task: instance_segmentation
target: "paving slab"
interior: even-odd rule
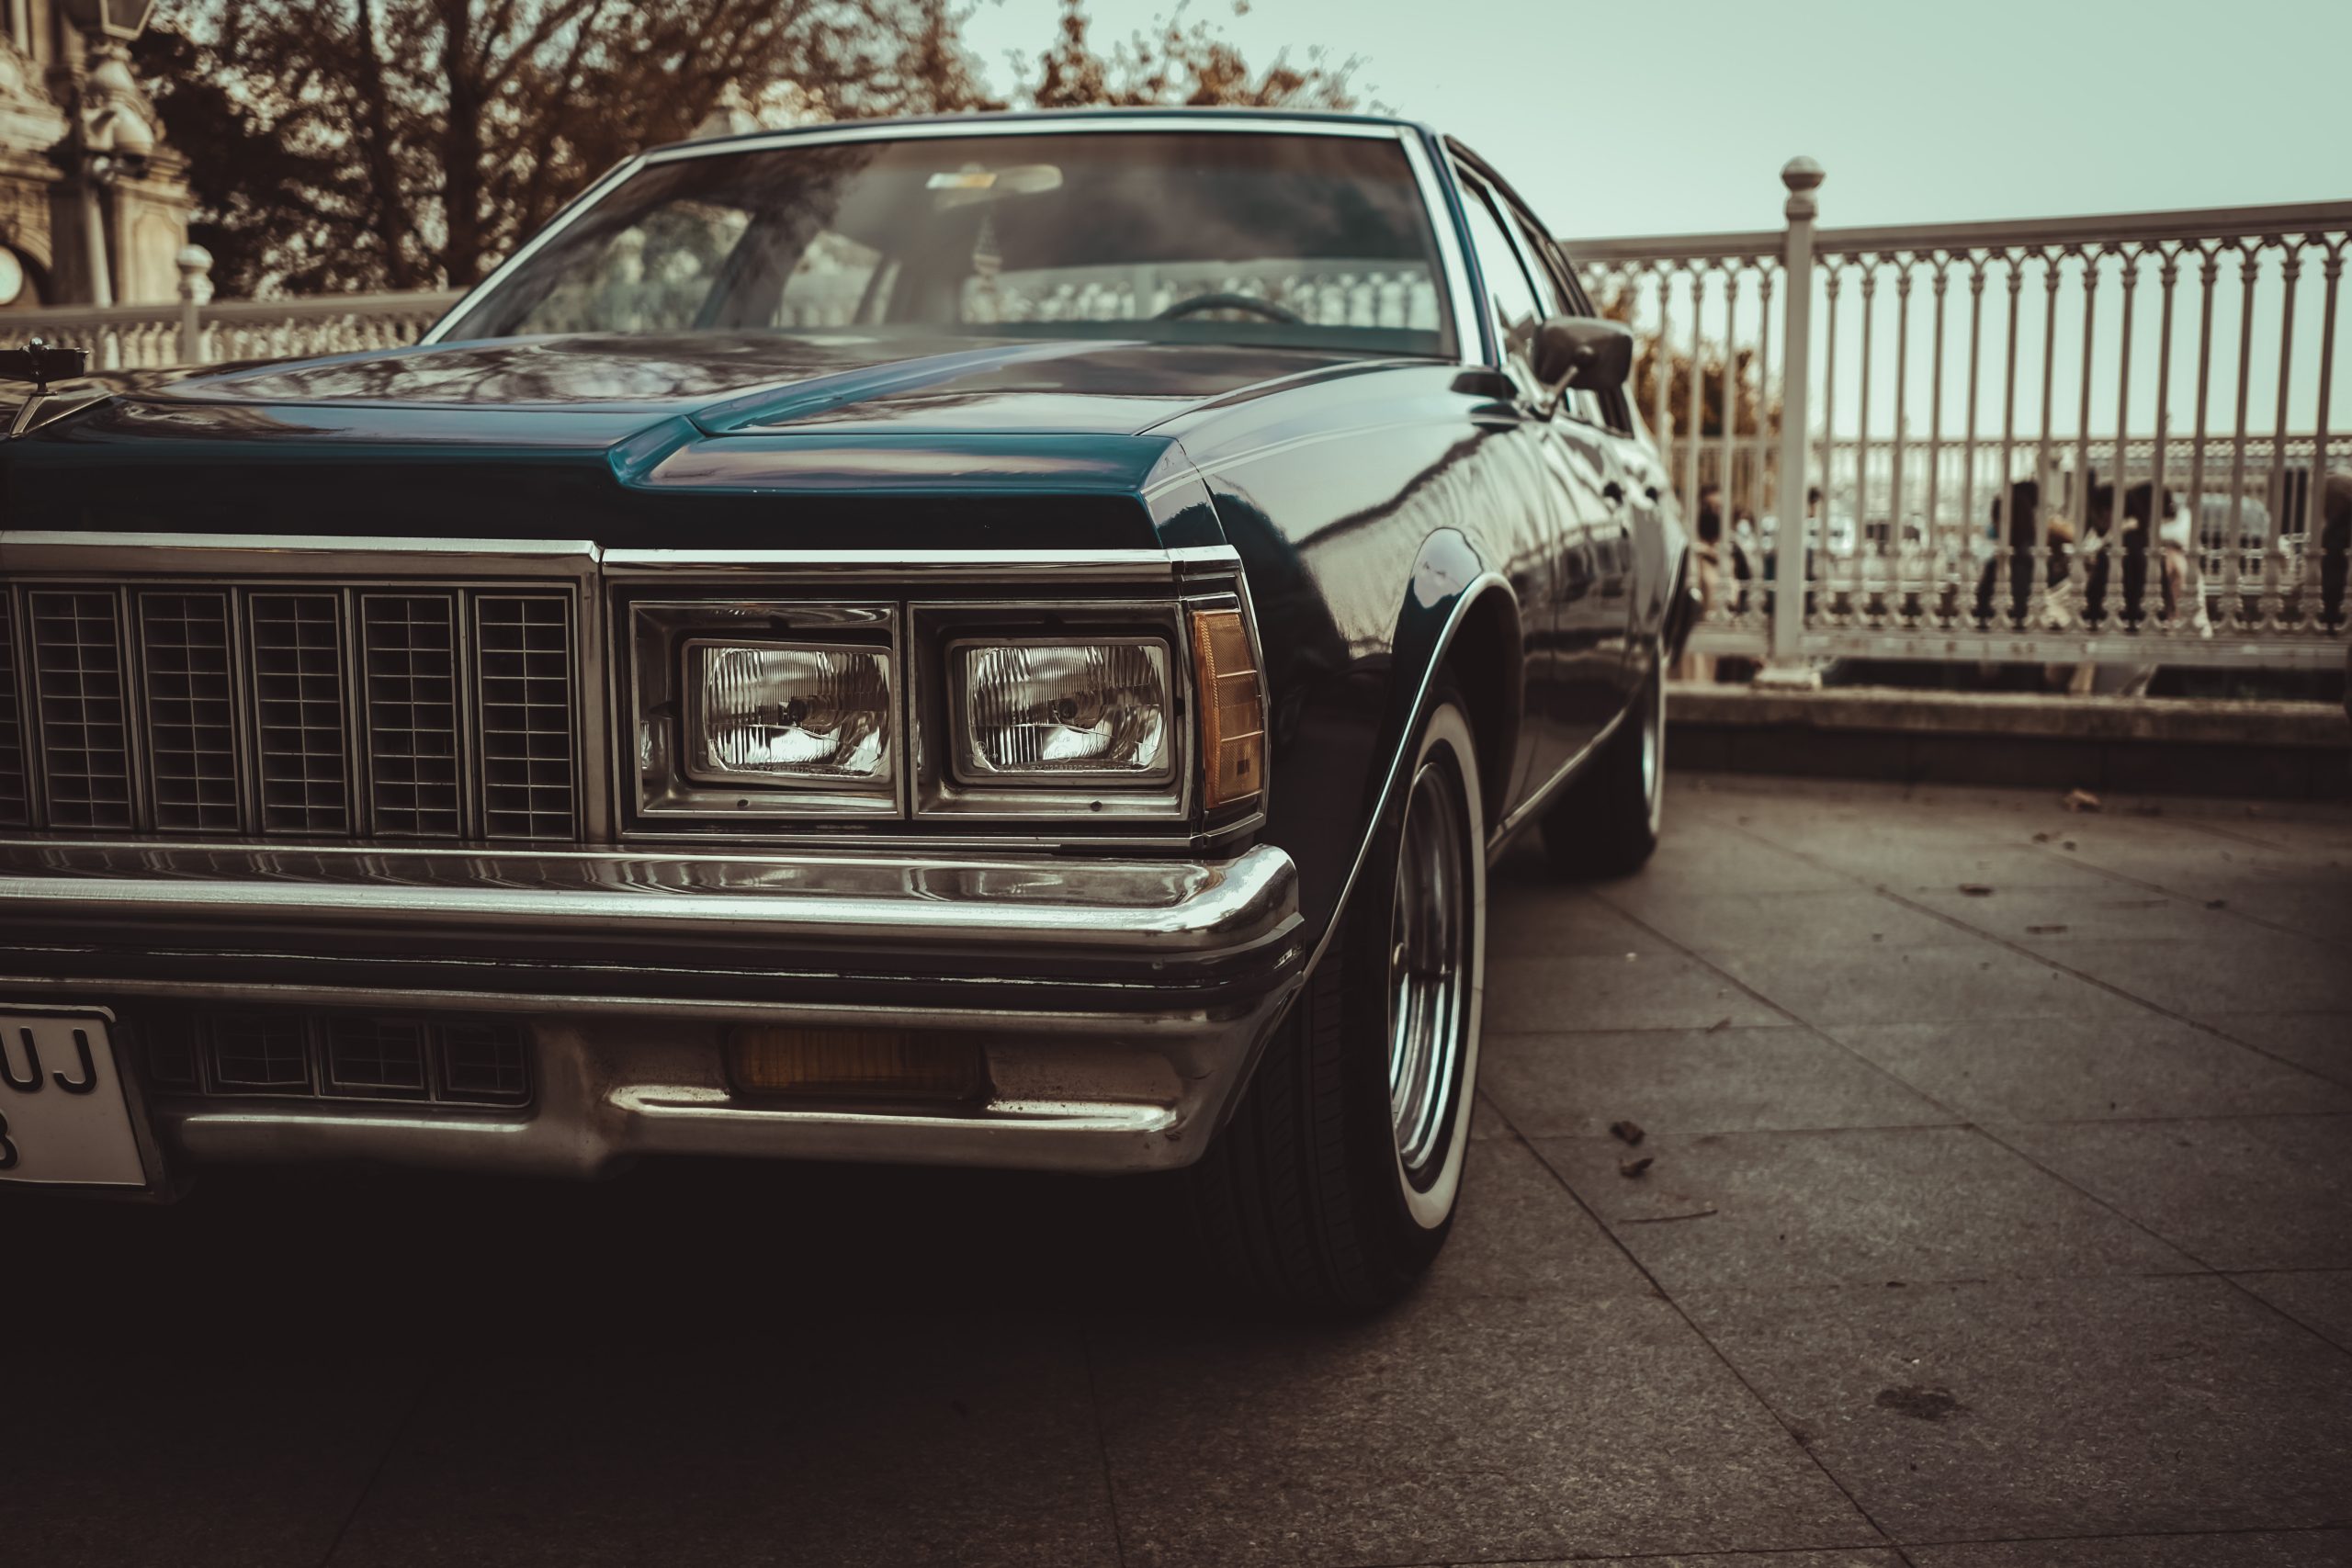
[[[1601,1226],[1525,1144],[1514,1137],[1476,1141],[1465,1158],[1464,1194],[1476,1193],[1460,1213],[1443,1253],[1421,1287],[1422,1292],[1466,1297],[1563,1295],[1584,1299],[1654,1294],[1653,1287]]]
[[[1623,955],[1627,953],[1670,952],[1670,942],[1583,890],[1497,878],[1489,884],[1487,931],[1489,959],[1514,956]]]
[[[2352,1568],[2352,1530],[2319,1529],[2301,1531],[2199,1532],[2081,1540],[2044,1540],[1911,1547],[1907,1553],[1916,1568]]]
[[[1484,1029],[1505,1032],[1585,1030],[1681,1029],[1783,1023],[1785,1017],[1710,966],[1671,952],[1618,955],[1490,958],[1487,966]]]
[[[1143,1565],[1416,1563],[1883,1544],[1883,1540],[1668,1303],[1645,1298],[1464,1301],[1430,1294],[1371,1322],[1340,1328],[1125,1317],[1097,1322],[1092,1342],[1125,1563]]]
[[[1958,1018],[2005,1019],[2069,1015],[2131,1019],[2143,1011],[2137,1002],[2026,955],[1984,941],[1969,945],[1862,951],[1827,950],[1792,959],[1782,953],[1753,952],[1709,955],[1723,970],[1799,1020],[1829,1030],[1842,1024],[1935,1021]]]
[[[2048,1122],[2352,1111],[2352,1089],[2260,1053],[2192,1023],[2145,1011],[2135,1016],[1978,1020],[1835,1027],[1836,1040],[1916,1089],[1981,1122]]]
[[[1904,1568],[1902,1555],[1894,1550],[1845,1549],[1833,1551],[1757,1553],[1742,1552],[1574,1560],[1574,1568]],[[1572,1568],[1568,1562],[1556,1561],[1539,1564],[1512,1564],[1510,1568]],[[1471,1564],[1458,1564],[1451,1568],[1472,1568]]]
[[[2266,1010],[2303,1012],[2352,1011],[2352,960],[2341,946],[2285,933],[2261,931],[2252,939],[2219,943],[2105,939],[2087,941],[2048,940],[2041,951],[2068,968],[2181,1015]]]
[[[1976,940],[1969,931],[1870,889],[1849,887],[1831,890],[1780,893],[1690,893],[1642,901],[1643,921],[1682,947],[1703,953],[1727,952],[1782,952],[1809,953],[1825,949],[1851,950],[1963,944]]]
[[[2230,1037],[2289,1060],[2336,1083],[2352,1085],[2352,1010],[2330,1013],[2223,1013],[2200,1010],[2195,1016]]]
[[[2352,1352],[2352,1269],[2316,1269],[2293,1271],[2242,1273],[2230,1276],[2235,1282],[2346,1351]]]
[[[2176,1250],[1973,1128],[1926,1128],[1652,1136],[1641,1147],[1656,1162],[1636,1180],[1620,1173],[1623,1146],[1609,1139],[1544,1139],[1536,1148],[1669,1294],[1700,1290],[2027,1277],[2073,1278],[2169,1272],[2196,1267]]]
[[[2352,1267],[2352,1116],[2305,1115],[2111,1123],[2019,1124],[1997,1128],[1998,1134],[2038,1162],[2161,1235],[2208,1267],[2228,1271]]]
[[[2264,942],[2267,936],[2240,915],[2210,907],[2206,900],[2157,889],[2113,883],[2060,887],[1995,887],[1989,895],[1971,895],[1956,887],[1920,889],[1906,896],[1914,901],[1985,934],[2009,942],[2046,944],[2051,955],[2063,958],[2070,944],[2100,940],[2180,941],[2216,944]]]
[[[1080,1330],[1075,1321],[935,1312],[799,1320],[782,1311],[768,1336],[722,1346],[658,1341],[557,1358],[515,1355],[452,1367],[397,1445],[334,1555],[335,1568],[445,1563],[602,1565],[821,1562],[831,1564],[1116,1564],[1118,1557]],[[763,1303],[707,1303],[739,1329]]]
[[[2345,1519],[2352,1458],[2345,1412],[2352,1407],[2352,1358],[2212,1276],[1687,1294],[1681,1300],[1711,1339],[1897,1542],[2324,1526]]]
[[[1629,1119],[1652,1133],[1671,1134],[1907,1125],[1951,1122],[1952,1114],[1823,1035],[1801,1026],[1561,1033],[1487,1033],[1482,1045],[1481,1078],[1486,1091],[1521,1133],[1531,1137],[1601,1135],[1612,1122]]]
[[[136,1563],[261,1568],[320,1563],[407,1413],[426,1365],[415,1359],[216,1354],[196,1337],[182,1341],[167,1308],[158,1303],[139,1344],[93,1333],[75,1314],[43,1311],[45,1354],[15,1357],[5,1376],[6,1486],[0,1500],[0,1556],[28,1568],[109,1568]],[[7,1270],[18,1289],[41,1276],[12,1247]],[[35,1329],[24,1314],[10,1313],[11,1339]],[[179,1353],[158,1353],[156,1338],[183,1344]]]

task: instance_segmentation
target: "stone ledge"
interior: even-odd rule
[[[1680,769],[1951,784],[2072,787],[2153,794],[2205,795],[2278,799],[2352,798],[2352,724],[2335,704],[1927,692],[1880,688],[1773,691],[1678,684],[1669,690],[1670,764]]]

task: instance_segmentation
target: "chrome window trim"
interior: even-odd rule
[[[632,156],[585,189],[503,262],[459,298],[417,341],[420,348],[448,341],[448,330],[621,183],[653,164],[795,146],[820,146],[882,140],[947,140],[1056,133],[1119,134],[1184,132],[1307,136],[1398,141],[1415,172],[1446,267],[1457,328],[1454,336],[1461,364],[1478,364],[1458,324],[1463,318],[1459,258],[1448,251],[1457,219],[1442,194],[1419,126],[1405,122],[1256,115],[1102,115],[1080,112],[1023,117],[994,115],[917,121],[888,120],[830,125],[673,144]]]
[[[1453,318],[1454,362],[1468,367],[1487,364],[1495,347],[1489,342],[1489,329],[1470,279],[1461,230],[1461,216],[1454,204],[1455,190],[1419,133],[1407,130],[1400,133],[1408,158],[1414,170],[1438,247],[1440,263],[1446,277],[1446,294]]]

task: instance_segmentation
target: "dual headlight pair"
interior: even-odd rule
[[[1187,649],[1163,637],[1070,635],[953,638],[944,645],[943,773],[953,788],[978,793],[1016,791],[1035,801],[1066,788],[1073,798],[1126,787],[1174,789],[1186,758],[1184,714],[1197,712],[1202,807],[1212,809],[1249,799],[1263,789],[1263,705],[1250,641],[1239,609],[1192,608],[1181,612]],[[896,799],[903,767],[897,644],[704,634],[683,640],[677,762],[693,784],[795,795]]]

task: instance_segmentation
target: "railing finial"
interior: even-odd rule
[[[1792,220],[1811,219],[1816,215],[1817,209],[1811,193],[1824,182],[1826,174],[1819,163],[1809,157],[1801,155],[1791,159],[1783,167],[1781,175],[1783,184],[1790,193],[1784,209],[1785,216]]]

